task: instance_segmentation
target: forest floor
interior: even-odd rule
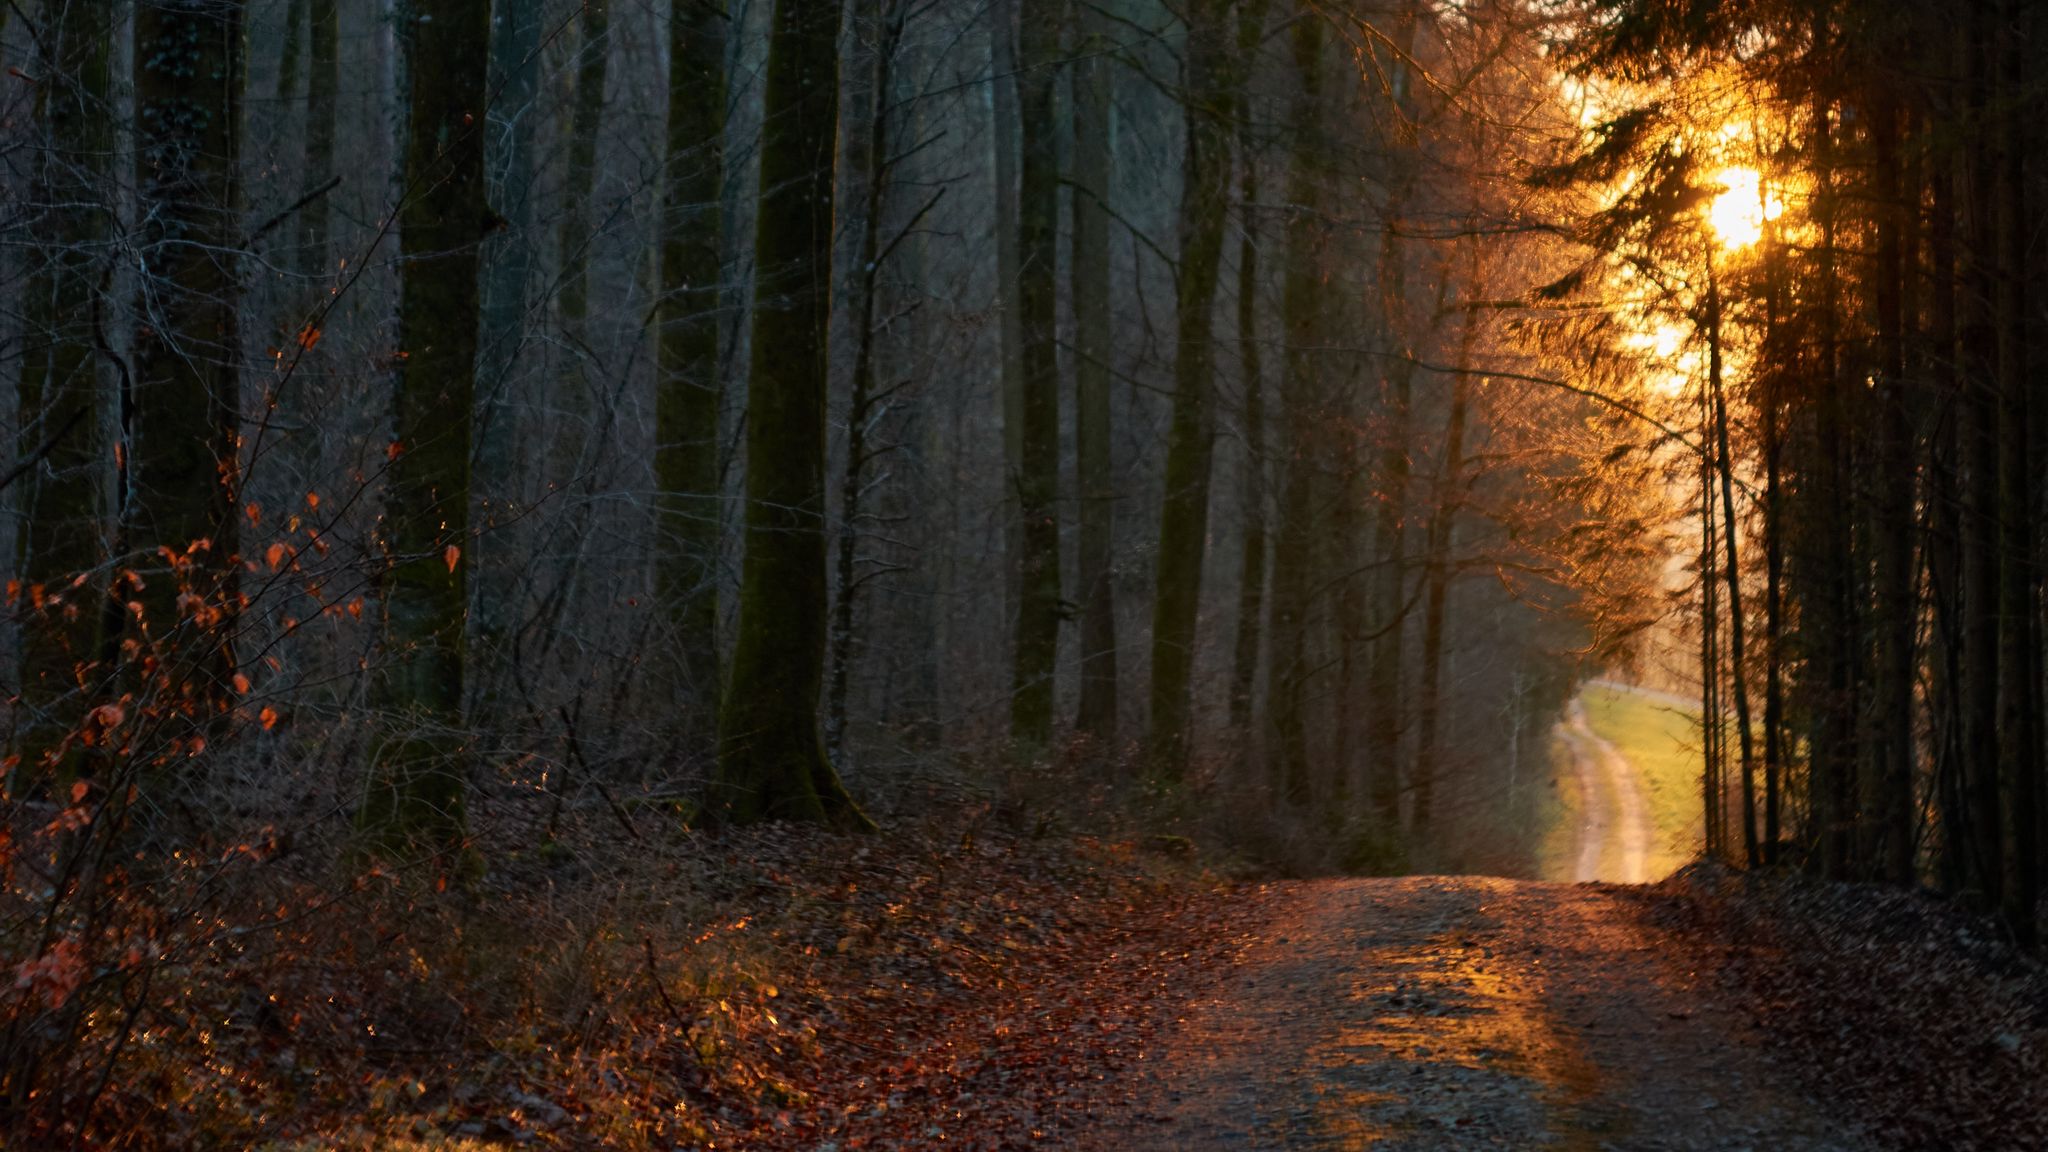
[[[187,998],[208,1050],[196,1065],[161,1032],[143,1033],[87,1144],[141,1148],[254,1147],[270,1152],[475,1152],[503,1148],[852,1150],[857,1149],[1248,1149],[1976,1150],[2048,1148],[2048,971],[1957,905],[1919,894],[1693,866],[1656,885],[1565,884],[1475,877],[1351,878],[1257,883],[1215,875],[1180,836],[1084,837],[982,808],[890,825],[877,837],[774,825],[707,836],[657,828],[653,810],[621,810],[634,852],[506,859],[474,889],[368,891],[345,919],[297,921],[270,960],[237,951],[227,972],[192,970]],[[178,1084],[172,1108],[151,1085]]]
[[[1449,876],[1226,883],[1198,867],[1184,841],[1020,836],[980,824],[899,827],[880,837],[838,836],[779,826],[728,833],[624,886],[626,892],[681,886],[698,894],[687,917],[663,929],[647,908],[576,943],[579,1011],[521,1011],[480,984],[449,986],[438,962],[389,968],[416,991],[272,986],[289,1024],[215,1034],[210,1067],[180,1110],[138,1114],[121,1147],[258,1147],[270,1152],[478,1152],[497,1148],[810,1150],[1225,1149],[1982,1150],[2048,1147],[2048,973],[1952,904],[1913,894],[1691,867],[1657,886],[1612,886]],[[566,977],[542,964],[554,946],[537,934],[511,967],[531,995]],[[590,905],[589,890],[556,865],[565,907]],[[537,887],[520,876],[506,897]]]

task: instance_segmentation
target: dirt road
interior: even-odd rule
[[[1603,881],[1640,884],[1648,880],[1647,860],[1654,827],[1639,774],[1613,744],[1592,731],[1582,701],[1573,699],[1558,730],[1571,755],[1574,777],[1578,786],[1582,818],[1572,879],[1582,882]]]
[[[1307,882],[1271,890],[1271,918],[1236,966],[1203,995],[1128,1081],[1127,1102],[1081,1144],[1099,1150],[1374,1149],[1858,1150],[1865,1145],[1790,1087],[1683,954],[1644,918],[1639,896],[1618,889],[1473,878],[1406,878]]]

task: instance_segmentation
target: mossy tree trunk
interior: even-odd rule
[[[242,244],[237,167],[238,111],[241,94],[244,4],[228,0],[146,0],[133,16],[141,316],[134,344],[132,387],[122,418],[130,440],[125,536],[131,549],[168,549],[177,571],[150,577],[140,598],[150,638],[169,647],[168,686],[198,712],[223,708],[231,690],[238,469],[238,286],[233,254]]]
[[[463,731],[469,518],[474,381],[479,335],[479,250],[486,222],[483,152],[489,34],[489,0],[437,0],[430,20],[408,20],[410,92],[405,170],[407,195],[400,212],[402,270],[392,460],[387,474],[384,593],[387,634],[375,696],[395,726],[362,818],[371,834],[386,845],[405,843],[439,852],[458,847],[464,835],[463,800],[467,751]]]
[[[1113,565],[1115,495],[1112,465],[1110,247],[1111,94],[1109,22],[1091,4],[1078,5],[1079,40],[1072,79],[1074,103],[1071,290],[1075,320],[1075,410],[1076,482],[1079,520],[1080,674],[1077,731],[1104,746],[1115,742],[1118,716],[1118,674]]]
[[[1058,507],[1059,401],[1056,304],[1059,161],[1056,93],[1062,4],[1051,4],[1027,13],[1021,24],[1019,68],[1016,80],[1022,136],[1019,203],[1019,317],[1022,339],[1022,391],[1020,411],[1020,458],[1014,478],[1022,537],[1013,659],[1011,737],[1019,756],[1035,755],[1050,743],[1053,724],[1057,646],[1062,613]]]
[[[18,385],[17,460],[36,462],[20,479],[16,573],[36,610],[21,629],[21,709],[28,718],[23,763],[31,769],[77,725],[87,702],[90,665],[102,655],[104,580],[95,575],[73,588],[73,579],[100,569],[108,549],[105,513],[112,462],[100,430],[106,404],[97,383],[94,327],[111,214],[105,177],[112,140],[109,93],[110,10],[69,0],[46,3],[33,71],[42,79],[36,95],[39,137],[32,161],[29,234],[40,238],[26,288],[24,350]]]
[[[1186,137],[1183,192],[1179,216],[1180,253],[1176,281],[1177,341],[1174,396],[1165,467],[1156,574],[1151,673],[1149,754],[1155,770],[1174,778],[1184,771],[1189,753],[1191,686],[1207,529],[1213,443],[1214,304],[1227,207],[1230,170],[1229,111],[1234,103],[1224,30],[1230,0],[1202,0],[1187,11],[1184,110]]]
[[[718,308],[722,283],[720,208],[724,176],[722,141],[726,110],[725,53],[727,15],[722,0],[673,0],[670,13],[670,68],[664,199],[660,241],[661,274],[657,371],[655,475],[660,492],[658,598],[675,632],[676,702],[690,715],[712,716],[718,693],[717,590],[720,378]],[[684,730],[708,733],[714,725],[690,721]]]
[[[730,681],[720,712],[719,754],[706,813],[714,819],[744,823],[772,819],[820,821],[855,827],[868,826],[825,755],[819,712],[827,639],[826,542],[824,532],[827,363],[833,229],[834,146],[838,104],[837,45],[841,6],[838,0],[778,0],[773,15],[766,68],[755,250],[756,279],[746,426],[745,524],[739,614]]]

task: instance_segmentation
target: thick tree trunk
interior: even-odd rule
[[[667,135],[660,242],[660,302],[658,308],[655,475],[659,491],[657,599],[675,632],[674,697],[687,714],[706,718],[683,724],[685,732],[708,733],[718,696],[717,567],[721,520],[719,513],[719,419],[721,403],[718,308],[722,284],[720,208],[724,178],[722,139],[726,111],[725,58],[726,14],[723,0],[672,0],[669,30],[670,64]]]
[[[462,734],[467,596],[473,399],[479,328],[478,252],[486,221],[483,150],[490,16],[489,0],[444,0],[430,20],[408,22],[410,91],[404,186],[412,191],[400,209],[402,274],[398,324],[400,346],[384,530],[385,653],[374,696],[397,729],[383,750],[383,766],[361,818],[373,838],[388,844],[419,843],[443,852],[458,847],[464,834],[465,740]]]
[[[108,404],[97,382],[96,328],[112,213],[104,198],[112,135],[109,107],[112,10],[67,0],[46,6],[32,71],[42,79],[35,98],[40,136],[32,156],[29,235],[38,238],[24,298],[24,350],[18,383],[16,460],[42,459],[19,481],[15,576],[26,589],[33,614],[23,621],[20,640],[20,708],[26,719],[21,761],[25,770],[41,776],[41,757],[60,748],[85,712],[106,626],[105,579],[97,573],[108,556],[107,510],[114,463],[101,430]]]
[[[1213,444],[1214,305],[1228,197],[1229,125],[1219,111],[1234,104],[1227,50],[1220,38],[1229,0],[1202,0],[1187,12],[1184,182],[1179,217],[1180,254],[1176,280],[1177,338],[1174,397],[1165,466],[1156,576],[1151,670],[1149,755],[1156,771],[1177,778],[1185,769],[1189,753],[1193,673],[1206,541]]]
[[[151,320],[137,332],[133,355],[133,389],[122,418],[130,438],[126,535],[131,548],[174,553],[173,572],[153,574],[140,595],[149,638],[172,649],[167,675],[196,682],[175,685],[202,701],[201,710],[222,708],[230,694],[239,476],[237,275],[233,255],[242,244],[237,147],[242,80],[243,4],[229,0],[146,0],[135,10],[135,81],[142,313]]]
[[[711,818],[744,823],[773,818],[824,821],[851,827],[872,827],[850,798],[825,754],[819,715],[826,652],[827,604],[824,530],[827,360],[833,226],[833,156],[838,98],[836,42],[841,12],[839,0],[779,0],[774,13],[767,58],[755,243],[756,281],[746,426],[745,550],[730,684],[721,706],[718,762],[709,797]]]
[[[1059,447],[1059,392],[1056,308],[1059,161],[1056,95],[1061,17],[1056,4],[1051,11],[1036,7],[1022,22],[1021,55],[1016,81],[1022,136],[1019,206],[1019,272],[1018,305],[1023,369],[1016,490],[1022,535],[1011,698],[1011,736],[1018,756],[1034,756],[1050,744],[1053,726],[1057,646],[1062,613],[1058,497]]]
[[[1115,494],[1112,467],[1110,237],[1108,199],[1110,192],[1111,75],[1109,26],[1092,5],[1082,4],[1077,17],[1083,33],[1073,71],[1074,118],[1071,270],[1075,336],[1075,407],[1076,485],[1079,511],[1080,679],[1077,730],[1102,746],[1115,743],[1118,718],[1118,668],[1113,568]]]

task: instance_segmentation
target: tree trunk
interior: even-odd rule
[[[1464,440],[1471,394],[1470,364],[1477,323],[1476,309],[1466,309],[1443,445],[1443,460],[1426,538],[1425,562],[1426,596],[1424,609],[1421,678],[1418,687],[1418,732],[1414,776],[1415,827],[1420,831],[1428,828],[1433,813],[1441,700],[1441,671],[1447,602],[1453,576],[1451,554],[1457,514],[1463,499]],[[1466,291],[1476,295],[1481,289],[1476,273]]]
[[[1724,572],[1728,595],[1730,688],[1734,706],[1741,774],[1740,783],[1744,861],[1753,868],[1761,861],[1756,822],[1755,769],[1744,642],[1746,626],[1743,607],[1739,547],[1740,521],[1736,513],[1733,489],[1733,468],[1725,391],[1723,385],[1722,302],[1709,248],[1708,293],[1709,363],[1708,374],[1721,502],[1725,559]]]
[[[1763,754],[1763,822],[1761,858],[1767,866],[1779,863],[1782,840],[1781,817],[1785,749],[1784,690],[1785,651],[1784,630],[1784,552],[1782,387],[1776,355],[1781,350],[1782,256],[1775,223],[1764,221],[1762,250],[1765,263],[1765,307],[1762,346],[1766,363],[1760,389],[1760,448],[1764,465],[1763,520],[1765,559]]]
[[[374,696],[398,728],[383,749],[384,768],[360,819],[374,838],[386,844],[418,843],[444,852],[458,847],[464,835],[465,743],[462,733],[465,672],[464,625],[467,607],[471,434],[479,325],[478,254],[486,219],[483,153],[490,15],[489,0],[444,0],[429,21],[410,21],[410,92],[404,186],[413,190],[400,209],[402,271],[398,322],[399,350],[384,530],[385,663]]]
[[[1060,12],[1037,10],[1023,21],[1017,87],[1022,136],[1019,206],[1019,310],[1023,366],[1018,465],[1015,481],[1022,535],[1011,705],[1011,738],[1019,756],[1033,756],[1049,745],[1052,733],[1057,645],[1062,612],[1058,522],[1059,420],[1056,305],[1058,202],[1057,124],[1055,103]]]
[[[1290,41],[1299,84],[1289,116],[1290,153],[1286,195],[1288,206],[1282,307],[1285,347],[1281,396],[1288,441],[1294,448],[1283,464],[1274,557],[1268,652],[1268,712],[1271,716],[1273,789],[1280,803],[1299,808],[1310,797],[1305,715],[1309,670],[1306,658],[1307,579],[1314,536],[1313,466],[1308,455],[1319,431],[1313,403],[1317,390],[1317,357],[1322,334],[1322,291],[1319,262],[1323,249],[1320,148],[1322,23],[1313,13],[1294,20]]]
[[[1076,483],[1079,510],[1080,678],[1077,731],[1102,747],[1115,743],[1118,718],[1118,668],[1113,570],[1115,495],[1112,468],[1110,238],[1108,199],[1110,192],[1111,68],[1108,23],[1092,5],[1082,4],[1077,15],[1083,34],[1073,72],[1074,105],[1071,288],[1075,325],[1075,407]]]
[[[1913,740],[1915,645],[1918,611],[1913,555],[1915,453],[1909,408],[1914,402],[1906,364],[1907,292],[1918,271],[1911,261],[1910,215],[1900,193],[1899,110],[1895,101],[1884,100],[1872,110],[1873,174],[1876,180],[1877,241],[1873,274],[1880,360],[1878,502],[1873,512],[1875,650],[1870,769],[1866,772],[1864,806],[1869,816],[1869,841],[1863,850],[1867,872],[1894,884],[1911,884],[1913,877],[1914,836],[1913,773],[1915,750]]]
[[[141,296],[139,310],[152,321],[138,330],[134,346],[132,394],[124,404],[123,423],[131,440],[126,534],[130,548],[170,550],[173,572],[152,575],[140,596],[149,638],[175,653],[164,675],[197,681],[175,686],[203,701],[201,710],[219,710],[231,693],[238,479],[238,279],[233,256],[242,243],[237,167],[244,5],[228,0],[145,0],[134,16]]]
[[[718,699],[717,570],[719,539],[719,418],[721,403],[718,308],[722,283],[721,263],[726,12],[723,0],[672,0],[669,29],[670,69],[660,248],[661,273],[657,353],[655,477],[659,493],[657,599],[675,631],[674,697],[688,715],[712,717]],[[685,732],[706,733],[716,725],[700,720],[684,723]]]
[[[989,113],[990,169],[994,182],[996,278],[993,306],[997,314],[1005,498],[1003,575],[1005,600],[1005,623],[1010,625],[1012,642],[1021,609],[1025,556],[1019,480],[1023,471],[1025,368],[1020,300],[1022,272],[1019,178],[1021,121],[1018,104],[1017,0],[989,0],[983,12],[989,23]],[[1018,658],[1011,652],[1013,678]]]
[[[855,637],[856,609],[863,583],[858,550],[865,511],[863,498],[867,466],[881,450],[869,444],[881,396],[876,389],[876,313],[881,267],[891,253],[881,245],[880,228],[886,200],[892,139],[889,130],[894,58],[900,44],[906,8],[870,0],[870,14],[881,25],[879,43],[875,46],[866,123],[868,139],[858,158],[842,153],[842,160],[862,164],[865,198],[860,219],[861,236],[854,264],[858,270],[856,318],[853,324],[854,360],[847,415],[847,441],[840,490],[840,510],[825,726],[828,752],[835,762],[842,760],[848,715],[847,704]]]
[[[1180,253],[1176,281],[1177,337],[1174,396],[1165,467],[1157,562],[1151,674],[1149,755],[1156,770],[1175,778],[1185,770],[1189,753],[1192,678],[1206,541],[1214,431],[1211,413],[1214,363],[1213,314],[1228,196],[1229,126],[1219,111],[1235,102],[1221,31],[1229,0],[1200,0],[1187,13],[1184,183],[1179,218]]]
[[[1413,59],[1418,20],[1414,4],[1404,4],[1398,16],[1396,36],[1399,45],[1389,66],[1394,126],[1379,249],[1379,308],[1390,346],[1383,369],[1379,429],[1381,440],[1373,534],[1372,643],[1364,704],[1367,788],[1374,816],[1383,831],[1392,832],[1400,827],[1400,703],[1406,696],[1401,683],[1405,627],[1407,505],[1410,475],[1408,438],[1415,350],[1407,330],[1406,249],[1399,236],[1412,169],[1414,139],[1408,63]]]
[[[542,26],[538,0],[497,0],[493,24],[490,84],[494,96],[486,151],[490,206],[506,228],[488,244],[482,287],[482,327],[475,436],[479,527],[473,576],[476,583],[474,632],[480,648],[487,654],[503,649],[517,615],[515,565],[519,562],[520,478],[525,470],[510,388],[514,366],[527,332],[527,284],[534,259],[532,196],[535,165],[534,133]],[[477,692],[484,708],[498,690],[489,683]]]
[[[111,213],[104,201],[113,134],[106,104],[110,88],[111,9],[69,1],[46,5],[32,71],[43,79],[35,98],[40,136],[32,161],[28,234],[40,239],[26,287],[23,360],[18,380],[16,460],[26,461],[42,450],[42,460],[20,478],[15,575],[26,589],[33,614],[24,619],[20,639],[20,711],[27,717],[21,764],[40,775],[41,757],[59,748],[84,715],[107,624],[104,577],[96,574],[107,559],[106,513],[114,467],[101,430],[107,406],[97,381],[94,341]]]
[[[841,6],[838,0],[778,0],[773,16],[766,69],[755,248],[756,282],[746,423],[746,509],[739,614],[730,683],[720,711],[719,756],[709,796],[711,817],[742,823],[771,819],[826,821],[849,827],[872,827],[843,787],[825,754],[819,715],[826,652],[827,604],[824,530],[827,361],[833,227],[833,147],[838,106],[837,45]]]
[[[603,125],[610,44],[609,29],[609,0],[582,0],[581,31],[558,243],[560,268],[557,307],[562,337],[576,367],[564,375],[558,421],[587,420],[594,434],[602,401],[592,380],[590,363],[596,354],[588,329],[592,197],[595,192],[597,147]],[[589,468],[585,440],[565,427],[554,430],[562,456],[576,468]]]
[[[2020,102],[2023,76],[2021,9],[2017,0],[2001,0],[1990,60],[1996,112],[1990,124],[1992,226],[1996,257],[1994,300],[1999,502],[1999,681],[1998,714],[2000,777],[2007,801],[2009,875],[2005,887],[2004,918],[2025,947],[2036,942],[2041,876],[2039,819],[2041,755],[2038,701],[2040,616],[2035,552],[2037,463],[2029,462],[2032,386],[2026,372],[2024,274],[2030,222],[2025,206]]]
[[[1997,259],[1991,183],[1994,165],[1982,127],[1988,116],[1988,84],[1984,74],[1989,38],[1986,0],[1973,4],[1962,40],[1962,73],[1968,98],[1968,121],[1976,127],[1960,154],[1966,236],[1958,336],[1962,373],[1958,423],[1962,494],[1963,767],[1968,776],[1972,878],[1978,897],[1988,909],[2002,906],[2005,874],[2004,821],[1999,774],[1999,495],[1998,393],[1992,356],[1997,338],[1991,308]]]
[[[1241,741],[1250,730],[1260,643],[1267,545],[1265,526],[1265,435],[1257,313],[1257,237],[1251,207],[1257,191],[1254,161],[1248,149],[1241,149],[1242,236],[1239,259],[1237,315],[1242,387],[1245,470],[1240,498],[1241,518],[1244,525],[1230,709],[1231,732]]]
[[[329,194],[313,194],[334,176],[339,80],[339,0],[311,0],[305,140],[301,194],[311,196],[298,211],[298,270],[322,288],[318,298],[325,301],[325,280],[332,267],[329,254],[330,217]]]

